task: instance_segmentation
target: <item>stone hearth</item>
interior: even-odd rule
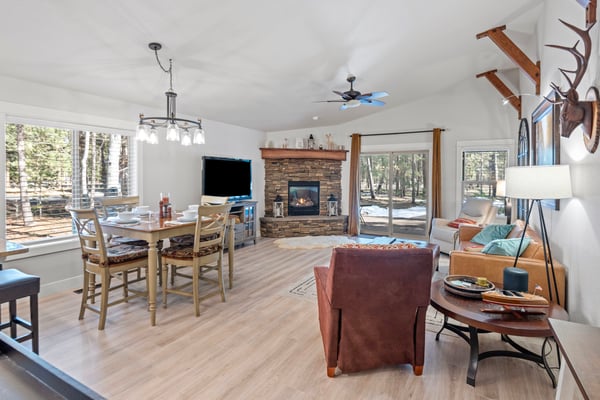
[[[260,219],[261,237],[287,237],[311,235],[326,235],[343,234],[347,232],[347,216],[327,216],[327,199],[332,192],[337,199],[342,198],[341,187],[341,164],[346,158],[346,151],[342,150],[333,151],[323,150],[289,149],[261,149],[263,158],[265,162],[265,217]],[[320,181],[319,208],[319,216],[295,216],[291,217],[287,215],[288,203],[288,181]],[[282,197],[284,204],[284,218],[273,218],[273,202],[278,194]],[[342,214],[340,209],[337,214]]]

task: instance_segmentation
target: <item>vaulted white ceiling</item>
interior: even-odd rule
[[[156,0],[33,0],[3,2],[0,29],[0,74],[44,84],[161,108],[166,104],[164,93],[169,88],[168,75],[160,70],[147,43],[157,41],[164,45],[159,54],[164,65],[172,57],[174,65],[173,87],[178,94],[177,113],[268,131],[294,129],[315,126],[312,116],[319,116],[319,125],[339,124],[423,97],[490,69],[507,69],[515,67],[489,39],[476,40],[476,34],[500,25],[507,25],[507,34],[532,34],[544,0],[437,0],[423,1],[391,0],[218,0]],[[331,90],[348,91],[347,73],[356,75],[355,89],[363,92],[388,91],[384,107],[361,107],[340,111],[340,103],[316,103],[321,100],[338,99]]]

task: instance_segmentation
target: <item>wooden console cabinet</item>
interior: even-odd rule
[[[234,238],[235,247],[242,245],[251,240],[256,244],[256,236],[257,220],[256,213],[257,201],[241,201],[235,203],[230,210],[230,216],[235,217],[236,218]]]

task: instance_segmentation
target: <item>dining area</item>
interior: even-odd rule
[[[227,247],[228,289],[233,288],[234,268],[234,229],[235,219],[228,214],[232,204],[225,199],[207,199],[178,211],[172,210],[168,194],[161,194],[159,210],[140,204],[138,196],[111,197],[95,199],[93,206],[85,209],[69,208],[81,246],[83,269],[82,295],[79,319],[83,319],[87,309],[99,314],[98,330],[103,330],[108,316],[107,308],[140,297],[147,297],[147,308],[150,326],[157,324],[157,299],[160,287],[165,308],[168,293],[192,297],[197,317],[199,313],[199,302],[207,296],[218,295],[225,301],[225,286],[223,270],[224,249]],[[208,282],[217,289],[208,293],[199,293],[199,281]],[[182,272],[186,267],[191,273]]]

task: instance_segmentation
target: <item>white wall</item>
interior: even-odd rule
[[[188,204],[197,204],[201,194],[202,155],[214,155],[252,159],[253,175],[253,198],[260,205],[257,213],[261,216],[264,192],[264,166],[259,149],[264,143],[264,132],[203,119],[203,126],[206,132],[206,145],[185,147],[175,143],[168,143],[162,138],[158,146],[144,144],[139,148],[138,170],[140,175],[139,190],[141,201],[158,209],[158,198],[161,191],[170,191],[177,208],[183,208]],[[166,110],[145,107],[113,99],[104,98],[0,76],[0,122],[3,128],[5,116],[17,116],[48,121],[55,121],[106,127],[133,132],[140,110],[147,114],[162,115]],[[48,294],[81,286],[81,258],[78,241],[71,240],[50,245],[32,245],[29,254],[15,257],[4,263],[7,268],[17,267],[25,272],[40,275],[42,282],[41,295]],[[0,212],[5,213],[3,203]],[[180,117],[192,119],[189,115]]]
[[[598,263],[600,256],[600,190],[598,184],[598,175],[600,171],[600,150],[591,155],[585,148],[582,137],[582,131],[580,126],[569,138],[561,138],[561,164],[570,164],[574,198],[561,201],[560,211],[545,210],[545,217],[548,227],[553,255],[568,267],[568,311],[572,320],[600,327],[600,292],[598,288],[600,284],[600,269]],[[548,93],[550,82],[558,83],[563,90],[568,86],[558,71],[558,67],[572,69],[575,65],[574,57],[565,52],[543,46],[547,44],[557,44],[571,47],[579,38],[559,22],[560,18],[580,28],[585,28],[585,10],[576,2],[567,2],[559,0],[547,0],[545,10],[538,26],[538,50],[541,55],[541,85],[543,94]],[[598,23],[591,31],[593,50],[588,69],[578,89],[580,99],[584,99],[588,88],[593,85],[600,86],[598,46],[600,42]],[[531,109],[524,115],[531,115]]]

